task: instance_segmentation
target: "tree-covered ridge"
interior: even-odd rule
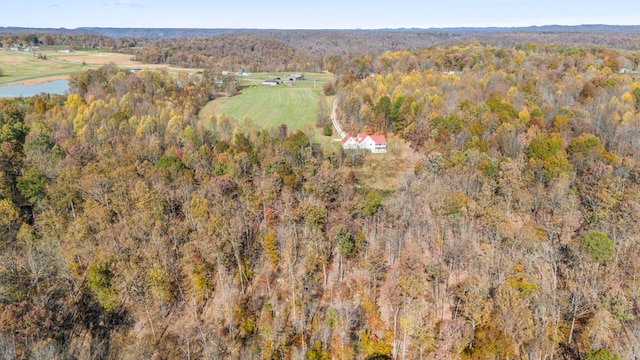
[[[413,172],[393,191],[368,188],[359,178],[358,155],[318,149],[304,133],[281,127],[260,131],[238,128],[226,117],[198,118],[198,111],[213,95],[210,82],[197,77],[146,71],[133,73],[110,66],[72,77],[72,95],[0,100],[0,352],[16,357],[67,358],[306,358],[310,359],[425,358],[435,359],[534,358],[634,358],[639,344],[637,261],[640,217],[637,146],[639,89],[634,74],[619,71],[638,68],[634,55],[606,49],[541,45],[501,48],[471,44],[352,58],[336,83],[341,106],[341,122],[352,128],[394,132],[411,144],[419,160],[407,165]]]
[[[96,49],[126,53],[145,63],[170,64],[177,66],[232,71],[243,69],[254,71],[303,71],[314,72],[326,70],[337,73],[344,67],[349,67],[354,57],[363,58],[375,58],[387,51],[413,50],[436,46],[449,47],[460,44],[473,43],[505,49],[514,48],[533,43],[573,48],[597,46],[622,50],[637,50],[640,36],[637,26],[577,26],[573,27],[550,26],[526,28],[492,28],[342,30],[270,30],[248,29],[113,29],[109,28],[53,29],[0,28],[0,47],[7,49],[16,46],[62,46],[77,50]]]
[[[344,116],[355,128],[369,126],[380,131],[394,131],[419,146],[430,137],[425,133],[437,130],[454,139],[458,147],[470,146],[475,139],[501,153],[510,156],[515,149],[503,140],[514,140],[510,145],[515,145],[516,137],[497,138],[506,131],[523,135],[535,125],[539,130],[553,130],[569,140],[583,133],[592,133],[624,155],[634,156],[633,138],[627,129],[637,117],[640,95],[639,84],[634,75],[640,61],[636,54],[595,47],[581,48],[531,44],[508,49],[470,44],[411,51],[388,52],[376,58],[354,58],[349,66],[344,67],[337,87],[344,89],[341,103]]]

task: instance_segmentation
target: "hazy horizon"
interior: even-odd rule
[[[372,28],[269,28],[235,27],[161,27],[157,26],[153,27],[129,26],[102,26],[56,27],[9,26],[0,26],[0,28],[33,29],[70,30],[76,30],[96,28],[105,29],[165,29],[188,30],[246,30],[251,31],[255,30],[259,31],[266,30],[316,31],[332,30],[339,31],[355,31],[404,30],[436,30],[459,29],[521,29],[534,28],[557,27],[595,27],[599,26],[608,27],[640,27],[640,24],[632,24],[626,25],[599,23],[587,23],[583,24],[568,25],[560,24],[527,25],[519,26],[458,26],[436,27],[398,27],[392,28],[388,27]]]
[[[469,27],[474,28],[509,27],[597,25],[640,25],[640,3],[633,3],[620,6],[591,1],[572,1],[488,0],[484,1],[458,0],[446,3],[431,1],[420,2],[406,1],[391,3],[378,0],[371,0],[365,5],[328,0],[322,3],[302,3],[289,0],[275,0],[267,4],[254,0],[239,2],[224,2],[197,0],[104,0],[98,1],[64,0],[37,0],[35,4],[31,2],[11,2],[5,5],[4,14],[11,14],[11,18],[3,21],[3,27],[58,28],[74,29],[85,27],[129,28],[277,29],[316,30],[345,29],[406,29],[413,28],[428,29]]]

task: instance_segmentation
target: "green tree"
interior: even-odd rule
[[[513,107],[513,106],[496,96],[492,96],[485,102],[489,107],[493,113],[497,114],[499,120],[503,122],[508,120],[517,118],[518,114],[516,110]]]
[[[389,120],[391,115],[392,105],[391,99],[387,96],[383,94],[378,100],[374,107],[374,110],[377,115],[383,114],[384,115],[385,121]]]
[[[596,350],[590,351],[585,354],[584,360],[620,360],[620,357],[612,353],[610,350],[606,349],[600,349]]]
[[[576,170],[580,173],[589,168],[605,151],[605,149],[600,140],[597,136],[591,134],[583,133],[578,137],[571,140],[567,149],[570,159]]]
[[[46,180],[45,175],[38,169],[31,168],[25,171],[24,175],[17,178],[16,186],[22,195],[30,204],[34,204],[44,197],[44,187]]]
[[[603,233],[598,231],[592,231],[582,239],[582,243],[584,250],[591,258],[595,262],[599,264],[612,261],[615,250],[615,245],[609,237]]]
[[[567,158],[566,152],[562,149],[563,145],[563,140],[557,133],[550,136],[546,135],[540,135],[532,139],[526,151],[530,159],[530,165],[537,179],[546,183],[566,172],[570,171],[572,167]]]
[[[532,139],[527,149],[527,154],[531,159],[538,160],[544,160],[550,157],[555,155],[558,151],[562,150],[563,142],[562,138],[559,135],[555,134],[551,136],[545,135],[540,135]]]
[[[461,131],[463,127],[463,122],[456,114],[452,114],[446,117],[441,115],[435,116],[430,122],[434,128],[447,130],[451,134],[456,134]]]
[[[636,110],[640,110],[640,87],[636,87],[633,91],[633,94],[635,98],[635,104]]]
[[[400,96],[394,99],[389,115],[391,121],[394,129],[394,132],[397,133],[401,132],[405,127],[405,120],[404,115],[401,110],[402,105],[404,101],[404,97]]]
[[[114,275],[112,271],[110,262],[97,260],[89,266],[88,273],[88,281],[87,283],[90,290],[95,294],[96,298],[103,309],[108,312],[114,311],[118,305],[118,295],[113,279]]]
[[[345,256],[349,256],[353,252],[355,245],[353,238],[344,225],[340,225],[335,238],[336,244],[341,255]]]
[[[167,179],[171,181],[179,177],[182,172],[187,169],[182,161],[178,157],[174,156],[162,156],[156,164],[156,167],[162,171],[167,178]]]
[[[368,191],[365,197],[365,203],[364,214],[367,216],[371,216],[375,214],[379,210],[382,205],[382,197],[379,191],[373,189]]]

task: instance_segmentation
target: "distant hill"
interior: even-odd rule
[[[115,38],[146,38],[150,39],[171,38],[181,38],[206,37],[223,35],[249,33],[258,32],[262,30],[238,29],[199,29],[195,28],[191,29],[187,28],[110,28],[86,27],[77,29],[79,30],[94,34]]]
[[[111,37],[140,38],[182,38],[239,34],[258,34],[263,35],[277,33],[315,34],[328,33],[369,33],[373,34],[388,33],[458,33],[466,34],[473,33],[507,33],[512,32],[535,33],[617,33],[640,34],[640,26],[594,25],[565,26],[561,25],[548,25],[546,26],[516,27],[468,27],[446,28],[426,28],[374,29],[370,30],[352,29],[343,29],[307,30],[303,29],[295,30],[265,29],[216,29],[162,28],[103,28],[93,27],[77,28],[78,31]]]
[[[9,35],[32,34],[43,34],[66,35],[87,35],[91,33],[83,29],[52,28],[38,28],[16,27],[0,27],[0,35]]]
[[[47,33],[63,35],[83,35],[90,34],[116,38],[145,38],[150,39],[173,38],[185,38],[243,34],[260,35],[268,37],[275,37],[274,34],[299,35],[338,34],[342,33],[377,34],[385,33],[392,34],[404,33],[421,34],[447,33],[454,34],[479,34],[502,33],[606,33],[629,34],[640,34],[640,25],[628,26],[592,24],[575,26],[553,25],[522,27],[466,27],[444,28],[416,28],[374,29],[366,30],[358,29],[292,30],[270,29],[225,29],[181,28],[122,28],[100,27],[84,27],[75,29],[59,28],[33,28],[11,27],[0,27],[0,35],[9,34],[42,33]]]

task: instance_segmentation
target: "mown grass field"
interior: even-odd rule
[[[297,129],[314,122],[318,99],[313,93],[312,89],[299,87],[283,88],[267,88],[257,87],[243,90],[241,94],[235,97],[218,99],[212,106],[216,114],[224,114],[229,116],[239,123],[247,123],[247,117],[252,124],[262,128],[274,127],[284,123],[291,129]]]
[[[80,63],[74,63],[39,59],[29,52],[23,52],[0,50],[0,66],[4,75],[0,77],[0,84],[37,79],[43,79],[50,80],[56,78],[64,77],[70,74],[84,71],[87,68]]]
[[[313,74],[307,75],[305,80],[295,82],[293,86],[280,85],[273,87],[265,87],[261,85],[262,80],[278,77],[284,78],[286,74],[255,74],[238,78],[239,82],[243,89],[239,94],[233,97],[226,97],[217,99],[209,103],[201,112],[201,117],[208,116],[212,113],[218,115],[223,114],[229,116],[239,124],[249,124],[262,128],[276,127],[285,123],[289,129],[300,129],[315,124],[318,101],[327,99],[322,92],[322,85],[328,80],[332,79],[332,74]]]
[[[46,59],[38,59],[33,52],[11,51],[2,49],[0,53],[0,67],[5,75],[0,77],[0,84],[17,83],[33,84],[58,79],[65,79],[71,74],[85,71],[89,68],[113,63],[122,68],[143,68],[158,69],[162,68],[175,73],[182,71],[193,73],[202,69],[189,69],[173,67],[165,64],[160,65],[154,64],[145,64],[132,60],[132,55],[106,52],[95,50],[84,50],[67,53],[59,52],[54,49],[36,51],[40,55],[44,55]]]

